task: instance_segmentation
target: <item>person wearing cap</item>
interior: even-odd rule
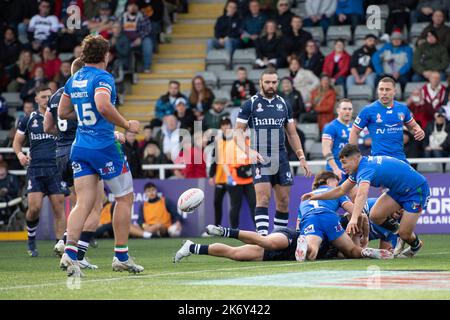
[[[224,117],[229,117],[230,115],[229,111],[226,108],[228,101],[226,98],[215,98],[211,109],[210,109],[205,113],[202,126],[204,131],[211,129],[219,129],[220,125],[220,120]]]
[[[448,155],[444,150],[443,146],[447,139],[449,135],[450,131],[450,123],[446,118],[446,114],[445,110],[441,108],[434,115],[434,121],[429,122],[426,128],[426,135],[424,140],[424,144],[425,148],[424,156],[428,158],[437,157],[443,157]]]
[[[445,72],[449,64],[449,58],[447,49],[443,45],[438,42],[438,36],[435,30],[431,30],[427,32],[426,42],[416,48],[413,57],[413,68],[415,72],[412,79],[414,82],[425,81],[430,78],[432,71],[438,71],[441,76],[441,80],[444,81],[446,77]]]
[[[154,126],[162,126],[162,121],[164,116],[173,114],[175,110],[175,101],[181,97],[187,99],[180,91],[180,83],[174,80],[170,80],[168,85],[168,89],[167,93],[163,95],[156,101],[155,112],[155,116],[151,123]]]
[[[376,51],[377,37],[372,34],[368,34],[365,38],[363,46],[354,52],[351,58],[350,65],[350,74],[347,78],[346,82],[347,86],[347,91],[351,86],[358,85],[369,85],[373,91],[375,84],[376,75],[373,71],[372,60],[373,55]]]
[[[404,89],[411,76],[413,56],[413,51],[411,47],[403,41],[404,37],[402,33],[399,29],[395,29],[391,36],[391,42],[386,44],[377,51],[376,51],[372,57],[372,63],[376,73],[378,75],[376,83],[384,76],[388,75],[393,77],[398,82],[401,84],[402,90]]]
[[[179,97],[175,102],[175,109],[174,114],[175,116],[178,120],[180,124],[180,129],[184,129],[188,130],[192,135],[194,128],[194,123],[196,119],[195,115],[194,114],[190,108],[188,108],[187,101],[183,97]]]

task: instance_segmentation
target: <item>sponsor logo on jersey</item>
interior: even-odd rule
[[[255,117],[255,125],[258,126],[271,126],[269,125],[278,126],[283,126],[285,121],[285,118],[278,119],[270,118],[264,118],[262,119]]]
[[[303,233],[305,234],[314,233],[315,231],[314,225],[312,224],[310,225],[306,228],[304,229]]]
[[[348,136],[347,135],[347,131],[344,129],[342,129],[342,138],[347,138]]]
[[[88,93],[86,92],[74,92],[70,94],[71,98],[83,98],[88,97]]]
[[[34,119],[32,124],[32,128],[33,126],[34,128],[39,126],[37,120],[38,119]]]
[[[99,169],[101,175],[106,175],[111,174],[115,172],[115,168],[113,164],[113,162],[109,162],[105,164],[105,167]]]
[[[77,88],[82,88],[87,87],[88,80],[73,80],[72,85],[72,87]]]
[[[358,116],[357,116],[354,122],[356,123],[354,124],[360,124],[361,120],[362,119]]]
[[[343,228],[340,223],[339,224],[335,226],[336,233],[337,232],[339,232],[343,230]]]
[[[258,103],[257,107],[256,112],[263,112],[262,104],[260,103]]]
[[[31,180],[28,180],[28,185],[27,190],[31,190],[32,189],[32,185]]]
[[[99,86],[101,87],[102,86],[108,88],[111,92],[112,90],[111,84],[110,86],[108,83],[103,82],[99,82]]]
[[[401,112],[400,112],[397,114],[400,121],[404,121],[405,117],[405,114]]]
[[[45,133],[36,133],[30,132],[30,139],[33,140],[42,140],[49,139],[56,140],[56,137],[52,135]]]
[[[283,105],[282,104],[278,104],[276,105],[277,111],[283,111]]]
[[[258,168],[255,169],[255,174],[254,179],[261,179],[261,177],[262,177],[260,173],[260,169]]]
[[[376,123],[382,123],[383,121],[381,118],[381,116],[378,112],[377,116]]]

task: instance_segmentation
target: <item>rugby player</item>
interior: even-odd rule
[[[134,273],[142,272],[144,268],[134,262],[128,254],[128,241],[133,200],[133,183],[129,167],[119,144],[115,142],[114,131],[114,125],[121,127],[131,132],[138,133],[140,125],[138,121],[132,120],[126,121],[115,108],[116,94],[114,79],[111,74],[105,71],[109,56],[109,43],[102,36],[88,36],[83,40],[81,60],[85,63],[84,67],[71,77],[66,84],[58,108],[58,117],[62,119],[78,119],[76,138],[72,146],[71,157],[75,189],[77,196],[77,203],[70,213],[68,221],[66,248],[60,262],[60,266],[67,269],[68,276],[82,277],[77,258],[77,243],[86,220],[95,206],[99,179],[103,179],[115,197],[116,204],[113,216],[113,224],[115,239],[114,255],[112,265],[114,271],[128,271]]]
[[[252,164],[253,181],[256,193],[255,222],[258,234],[267,235],[269,228],[269,219],[268,208],[273,186],[275,195],[276,211],[274,222],[274,228],[287,227],[289,215],[288,209],[289,203],[290,187],[293,183],[293,178],[285,145],[285,129],[290,144],[295,151],[305,175],[309,177],[311,174],[304,153],[292,116],[292,108],[283,98],[276,94],[278,83],[278,76],[275,70],[269,69],[262,72],[259,83],[261,90],[243,105],[237,117],[235,131],[235,140],[238,146],[242,150],[248,149],[245,143],[244,131],[249,127],[252,132],[251,147],[248,151]]]
[[[53,209],[55,224],[56,244],[61,239],[66,228],[66,220],[64,212],[64,196],[66,189],[61,177],[57,170],[56,163],[56,136],[45,133],[43,127],[44,115],[51,93],[50,87],[44,86],[40,86],[35,89],[36,94],[35,101],[38,105],[38,109],[22,119],[19,123],[13,143],[13,149],[22,166],[28,166],[27,171],[27,193],[28,209],[26,215],[26,220],[28,235],[28,254],[32,257],[38,257],[38,252],[36,246],[35,236],[39,221],[39,217],[44,196],[48,196]],[[22,151],[22,147],[27,136],[30,142],[30,155],[25,155]]]

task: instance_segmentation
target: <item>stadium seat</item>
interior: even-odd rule
[[[354,41],[364,39],[366,35],[373,34],[376,36],[379,36],[379,31],[370,29],[365,25],[358,25],[355,30],[354,37]]]
[[[300,123],[299,125],[298,123],[298,128],[305,134],[305,138],[308,139],[312,139],[316,141],[320,140],[319,139],[319,128],[317,123]]]
[[[281,69],[277,69],[277,74],[278,72],[279,79],[281,79],[285,77],[289,77],[290,76],[290,72],[288,68],[279,68]]]
[[[310,149],[307,152],[309,155],[310,160],[318,160],[323,159],[322,149],[322,145],[320,142],[316,142],[312,144]]]
[[[238,64],[252,64],[255,62],[256,58],[256,52],[254,48],[250,48],[246,49],[236,49],[233,55],[233,65]]]
[[[424,22],[420,23],[416,23],[412,24],[410,32],[410,36],[411,40],[414,38],[415,38],[419,37],[422,32],[429,23],[427,22]]]
[[[324,41],[324,35],[323,28],[320,26],[316,27],[304,27],[303,29],[306,31],[310,32],[312,35],[313,39],[321,43]]]
[[[210,50],[207,54],[206,60],[206,64],[207,66],[212,65],[225,65],[227,69],[230,63],[230,57],[226,50],[222,49],[220,50]]]
[[[337,94],[337,100],[341,99],[345,97],[344,86],[342,85],[335,85],[335,87],[334,88]]]
[[[231,71],[226,70],[226,71],[221,72],[219,75],[219,83],[221,88],[225,85],[232,85],[235,80],[237,80],[237,77],[236,72],[231,70]]]
[[[325,57],[330,54],[333,50],[333,49],[327,46],[321,46],[320,49],[320,51]]]
[[[419,163],[417,167],[417,171],[423,173],[438,172],[442,172],[442,164],[438,163]]]
[[[73,53],[60,53],[58,56],[59,58],[62,62],[71,60],[73,57]]]
[[[366,99],[354,99],[356,100],[352,100],[353,110],[353,116],[356,117],[365,106],[371,103],[372,102]]]
[[[304,150],[307,154],[311,148],[311,147],[315,142],[315,140],[313,139],[308,139],[308,137],[305,141]]]
[[[0,95],[5,99],[5,100],[9,108],[16,108],[22,106],[23,103],[21,98],[20,97],[20,93],[16,92],[5,92]]]
[[[214,72],[208,71],[202,71],[204,72],[199,72],[195,75],[200,76],[202,76],[204,79],[207,86],[214,88],[216,88],[218,84],[218,80],[217,77]]]
[[[362,46],[360,45],[353,45],[351,46],[347,46],[346,45],[345,50],[350,56],[354,55],[352,54]]]
[[[230,91],[223,90],[219,89],[220,90],[217,89],[213,90],[214,95],[216,98],[220,98],[227,99],[229,102],[231,99]]]
[[[9,135],[9,130],[0,130],[0,141],[4,141]]]
[[[417,88],[421,88],[426,82],[408,82],[405,88],[404,97],[406,98],[410,96],[412,91]]]
[[[223,64],[211,64],[206,66],[206,71],[214,72],[216,75],[219,74],[224,71],[227,70],[227,65]]]
[[[292,8],[291,11],[295,14],[303,18],[307,17],[306,16],[306,7],[304,2],[301,2],[297,1],[297,6],[296,8]]]
[[[350,99],[366,99],[371,100],[373,95],[372,87],[368,85],[354,85],[347,88],[347,97]]]
[[[327,43],[329,47],[333,47],[334,45],[335,40],[339,39],[343,39],[347,41],[347,44],[352,38],[351,27],[346,25],[342,26],[330,26],[327,33]]]
[[[231,95],[231,91],[232,85],[220,85],[220,90],[226,91],[230,92]]]
[[[247,72],[248,72],[248,71],[253,69],[253,63],[251,64],[233,64],[232,69],[235,71],[237,71],[239,67],[243,67],[246,68]]]
[[[262,72],[262,70],[258,70],[254,69],[256,70],[249,70],[248,73],[248,79],[252,81],[256,84],[259,83],[259,79]]]

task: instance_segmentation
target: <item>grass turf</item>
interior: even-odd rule
[[[382,270],[450,271],[450,235],[429,235],[420,237],[425,241],[425,248],[414,258],[383,261],[366,259],[356,260],[334,260],[300,263],[293,261],[269,262],[235,262],[227,259],[204,256],[192,256],[178,264],[172,263],[172,257],[181,245],[182,239],[129,240],[130,254],[146,268],[143,274],[133,275],[126,273],[115,273],[111,271],[112,251],[113,241],[100,239],[98,248],[90,248],[87,255],[101,269],[84,271],[86,277],[82,279],[80,289],[72,289],[68,287],[66,274],[58,269],[59,259],[52,254],[53,241],[38,241],[39,257],[31,258],[26,255],[26,242],[0,242],[0,299],[450,299],[450,290],[422,290],[413,288],[381,290],[365,290],[338,288],[300,287],[287,287],[270,282],[270,286],[263,285],[217,285],[199,284],[199,281],[210,281],[224,279],[235,279],[259,276],[268,276],[303,272],[320,271],[324,274],[331,271],[344,270],[366,271],[369,266],[377,266]],[[214,243],[216,239],[193,239],[199,243]],[[227,239],[219,241],[238,246],[240,241]]]

